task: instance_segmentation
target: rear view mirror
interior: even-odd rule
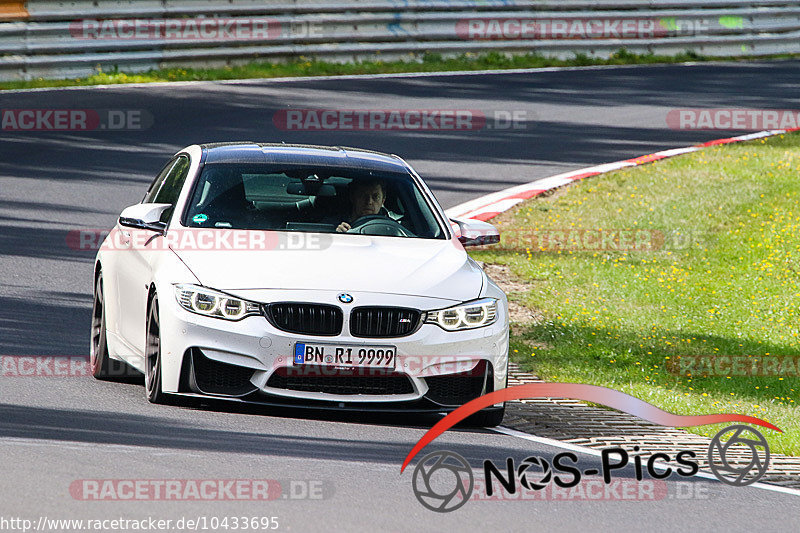
[[[298,195],[324,197],[332,197],[336,196],[336,190],[334,186],[327,184],[316,184],[300,182],[292,182],[287,185],[287,194],[294,195]]]
[[[500,235],[499,231],[496,227],[489,223],[473,219],[461,220],[451,218],[451,222],[455,223],[458,227],[457,237],[464,247],[473,246],[479,246],[500,243]]]
[[[287,194],[294,195],[306,195],[306,189],[305,185],[301,182],[292,182],[287,185],[286,190]]]
[[[166,229],[166,224],[160,221],[163,212],[172,206],[171,204],[143,203],[125,208],[120,215],[118,222],[122,226],[153,231],[161,233]]]

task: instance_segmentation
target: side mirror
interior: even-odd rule
[[[500,243],[500,235],[499,231],[496,227],[489,223],[473,219],[463,220],[451,219],[451,222],[457,225],[459,231],[456,232],[458,239],[464,247],[473,246],[479,246]]]
[[[160,233],[164,232],[167,224],[159,220],[164,211],[171,207],[171,204],[144,203],[134,205],[126,208],[121,213],[118,221],[121,226],[152,231]]]

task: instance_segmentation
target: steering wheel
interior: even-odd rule
[[[383,215],[367,215],[358,218],[352,223],[351,228],[345,233],[354,233],[366,235],[398,236],[409,237],[415,236],[399,223],[392,219]]]

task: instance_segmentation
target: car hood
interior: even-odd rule
[[[315,234],[294,234],[307,242],[296,241],[291,245],[293,235],[282,232],[269,232],[268,249],[224,250],[204,250],[172,245],[171,247],[204,286],[225,291],[234,291],[252,289],[293,289],[391,293],[447,299],[459,302],[477,298],[483,286],[483,273],[456,240],[418,239],[395,237],[374,237],[361,235]],[[240,232],[247,235],[253,232]]]

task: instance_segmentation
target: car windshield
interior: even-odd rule
[[[433,239],[447,238],[426,198],[409,173],[324,167],[279,166],[260,164],[216,163],[206,165],[196,183],[182,222],[186,227],[314,232],[319,233],[348,233]]]

